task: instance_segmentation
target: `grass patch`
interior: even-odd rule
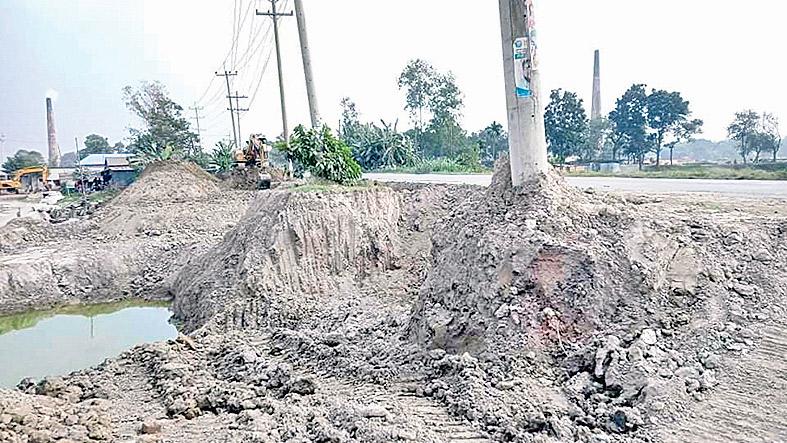
[[[675,166],[673,167],[664,167],[657,169],[648,169],[641,171],[614,173],[588,172],[576,172],[566,173],[567,176],[590,177],[614,177],[647,178],[688,179],[746,180],[787,180],[787,169],[776,169],[770,170],[748,167],[699,166]]]
[[[422,160],[411,166],[403,166],[392,168],[385,168],[370,172],[387,173],[424,174],[436,173],[439,174],[485,174],[493,171],[480,165],[471,166],[464,164],[454,159],[446,158],[435,158]]]

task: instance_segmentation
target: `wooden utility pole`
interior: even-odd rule
[[[241,131],[240,120],[241,122],[241,112],[246,112],[250,110],[248,108],[240,109],[240,99],[245,99],[249,97],[245,96],[240,96],[237,90],[235,96],[229,96],[230,100],[235,99],[236,101],[234,110],[237,114],[237,131],[239,142],[243,142],[243,135]],[[237,149],[242,149],[242,147],[238,144]]]
[[[199,111],[203,110],[204,108],[202,107],[198,107],[196,102],[195,102],[193,107],[189,108],[195,112],[195,116],[198,135],[199,143],[200,150],[204,150],[203,149],[200,124]]]
[[[318,104],[312,68],[305,13],[302,0],[294,0],[294,6],[301,48],[307,95],[309,104],[312,127],[317,129],[320,125],[320,120]]]
[[[231,72],[225,70],[224,73],[220,73],[216,72],[216,76],[221,76],[225,77],[227,89],[227,95],[229,102],[229,109],[231,117],[232,122],[232,126],[234,138],[235,147],[237,150],[239,146],[238,141],[238,136],[236,131],[235,116],[233,108],[232,97],[231,99],[232,94],[231,93],[229,77],[232,76],[237,76],[237,71]]]
[[[509,129],[509,140],[512,180],[515,187],[536,179],[540,175],[546,173],[548,168],[544,118],[544,108],[541,97],[533,0],[499,0],[503,50],[506,100]]]
[[[277,12],[276,6],[278,0],[271,0],[271,10],[268,12],[264,12],[256,11],[256,15],[261,16],[267,16],[273,18],[273,24],[275,45],[277,60],[278,78],[279,82],[282,122],[283,132],[283,136],[285,143],[289,143],[289,132],[287,120],[286,106],[281,54],[279,28],[278,25],[279,17],[288,16],[293,16],[293,12],[285,13]]]

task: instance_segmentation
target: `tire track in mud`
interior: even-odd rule
[[[423,435],[418,435],[416,441],[442,442],[449,443],[492,443],[491,439],[475,428],[468,422],[451,415],[446,408],[434,400],[416,395],[412,390],[413,384],[409,382],[397,382],[387,387],[369,384],[357,385],[325,375],[320,377],[320,389],[326,394],[364,403],[372,403],[389,409],[397,409],[407,423],[418,423],[423,431]]]
[[[665,442],[701,442],[718,443],[739,442],[754,443],[787,442],[787,394],[787,324],[773,324],[763,328],[759,342],[751,353],[741,358],[731,358],[722,371],[723,380],[708,397],[706,401],[698,405],[688,417],[670,427],[669,435],[664,436]]]
[[[415,387],[421,378],[404,376],[386,386],[369,383],[360,384],[356,381],[346,380],[337,377],[328,370],[315,371],[301,367],[285,353],[275,356],[268,355],[266,358],[291,365],[296,372],[303,376],[310,376],[316,378],[318,391],[327,397],[333,397],[368,406],[380,406],[389,411],[396,411],[397,416],[405,422],[418,424],[419,432],[414,441],[425,443],[493,443],[492,439],[482,432],[474,428],[472,424],[453,415],[440,403],[432,399],[420,396],[415,393]],[[252,344],[256,349],[270,349],[270,342],[263,340]]]

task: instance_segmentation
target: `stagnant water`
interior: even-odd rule
[[[122,302],[124,303],[86,306],[74,306],[48,311],[37,311],[0,317],[0,388],[13,388],[22,378],[29,377],[38,379],[48,376],[63,375],[99,364],[107,358],[114,357],[126,350],[140,344],[170,339],[177,337],[177,329],[168,322],[172,314],[167,305],[141,302]]]

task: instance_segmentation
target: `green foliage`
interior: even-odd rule
[[[76,165],[77,161],[77,157],[76,152],[66,152],[68,153],[64,153],[61,157],[61,167],[68,168],[77,166]]]
[[[609,117],[613,128],[613,159],[617,159],[619,152],[624,153],[637,161],[641,169],[645,154],[651,151],[652,140],[647,133],[647,107],[648,97],[644,84],[635,84],[617,100],[615,109],[611,112]]]
[[[373,170],[383,168],[410,165],[416,160],[416,153],[411,139],[398,131],[398,120],[392,125],[381,119],[381,127],[373,123],[361,124],[356,106],[348,97],[341,101],[342,111],[340,138],[352,148],[353,156],[365,170]]]
[[[342,184],[346,184],[354,182],[361,178],[362,173],[360,165],[353,159],[351,149],[341,140],[334,136],[329,128],[325,125],[321,130],[307,129],[300,125],[294,129],[289,145],[282,143],[278,145],[279,149],[286,153],[291,160],[310,172],[315,176]]]
[[[352,139],[348,142],[352,147],[354,157],[365,170],[372,170],[391,167],[412,165],[416,160],[415,150],[412,141],[405,135],[397,130],[398,121],[391,125],[381,120],[382,127],[371,123],[359,126],[353,135]]]
[[[7,158],[6,159],[2,166],[3,169],[10,173],[23,168],[34,166],[44,165],[47,163],[41,153],[31,150],[18,150],[14,155]]]
[[[136,154],[135,162],[138,164],[145,165],[158,161],[166,161],[170,160],[183,159],[184,157],[183,151],[170,144],[162,147],[159,147],[154,144],[144,143],[137,146],[135,154]]]
[[[169,158],[181,158],[193,156],[199,151],[198,144],[198,136],[190,130],[190,123],[182,116],[183,108],[168,97],[165,87],[158,82],[142,82],[139,88],[135,89],[129,86],[123,89],[127,107],[142,120],[144,127],[140,129],[130,129],[132,141],[129,150],[142,156],[142,160]]]
[[[771,152],[773,162],[777,162],[777,156],[782,144],[778,118],[774,115],[769,113],[763,113],[759,127],[757,139],[755,143],[755,151],[757,154],[755,161],[759,160],[761,152]]]
[[[478,148],[480,160],[479,161],[484,167],[493,167],[498,158],[503,154],[507,153],[509,148],[508,141],[508,136],[502,125],[497,122],[493,122],[481,131],[472,134],[471,139]]]
[[[79,151],[79,159],[81,160],[92,154],[97,154],[112,153],[110,145],[106,138],[96,134],[91,134],[86,137],[84,143],[84,148]]]
[[[753,150],[753,140],[760,124],[760,117],[758,113],[752,110],[748,110],[736,113],[734,121],[728,126],[728,134],[730,138],[738,143],[738,151],[743,160],[744,165],[748,162],[749,156]]]
[[[348,97],[346,97],[341,100],[341,105],[342,111],[339,132],[340,137],[347,142],[354,139],[358,130],[362,126],[356,104]]]
[[[588,125],[588,120],[583,105],[583,101],[573,92],[556,89],[551,92],[549,102],[544,116],[548,148],[551,155],[558,163],[564,163],[567,157],[580,156],[586,143],[586,136]]]
[[[213,151],[210,157],[213,164],[218,168],[219,172],[227,172],[231,170],[235,162],[234,151],[234,142],[228,141],[219,141]]]
[[[489,169],[480,165],[470,166],[464,162],[458,159],[442,157],[437,158],[421,159],[412,166],[393,168],[384,170],[381,172],[392,172],[416,174],[443,173],[482,173],[489,172]]]
[[[400,89],[406,89],[405,110],[409,111],[414,127],[412,137],[416,142],[418,152],[425,157],[455,156],[469,148],[471,143],[467,139],[466,133],[459,123],[463,101],[462,94],[452,73],[439,73],[428,63],[419,59],[409,62],[401,74],[398,83]],[[430,114],[429,124],[425,125],[424,110]]]
[[[398,85],[400,89],[406,89],[406,103],[405,108],[410,114],[412,120],[417,131],[422,131],[424,127],[424,118],[423,113],[428,107],[432,100],[434,93],[434,81],[436,73],[433,67],[426,61],[419,59],[415,59],[410,61],[401,74],[398,81]]]
[[[647,123],[652,133],[651,138],[656,156],[656,166],[660,165],[661,153],[663,148],[668,147],[672,153],[677,143],[690,140],[693,135],[701,131],[702,120],[688,120],[690,112],[689,102],[683,99],[679,92],[671,92],[654,89],[647,98]]]
[[[612,153],[613,149],[610,136],[612,129],[610,121],[604,117],[596,119],[591,119],[588,124],[585,136],[585,142],[581,149],[580,157],[587,160],[597,160],[612,159]]]

